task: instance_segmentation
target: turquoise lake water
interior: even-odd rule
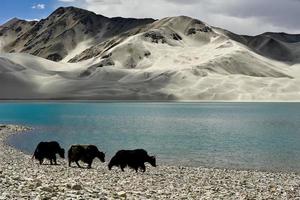
[[[73,143],[95,144],[103,151],[105,151],[108,159],[112,157],[117,150],[124,149],[145,148],[149,153],[157,156],[159,164],[181,165],[188,166],[203,166],[223,168],[254,169],[289,171],[290,170],[300,172],[300,103],[0,103],[0,123],[4,124],[8,123],[21,124],[34,127],[34,130],[26,134],[18,134],[9,138],[8,143],[25,152],[31,154],[39,141],[58,140],[66,150]]]

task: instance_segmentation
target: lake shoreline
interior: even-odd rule
[[[195,165],[191,164],[189,165],[185,163],[176,162],[178,163],[171,163],[166,161],[160,160],[159,164],[164,166],[175,167],[197,168],[206,168],[210,169],[225,170],[246,171],[250,171],[255,172],[260,171],[258,172],[273,173],[291,173],[298,174],[300,177],[300,170],[296,171],[292,169],[280,169],[256,168],[252,168],[232,167],[228,167],[208,166]],[[28,156],[32,156],[32,152],[26,151],[12,144],[10,144],[9,140],[13,140],[15,139],[10,137],[27,134],[32,134],[30,131],[34,130],[35,128],[31,126],[31,128],[25,131],[15,132],[16,133],[10,135],[4,140],[4,144]],[[18,126],[27,127],[26,125],[21,125],[21,124]],[[38,133],[33,133],[36,134],[40,134]],[[106,154],[106,158],[107,160],[107,156]]]
[[[136,173],[128,168],[123,174],[119,169],[115,168],[110,172],[107,168],[107,160],[104,164],[95,159],[92,170],[73,168],[68,168],[65,160],[59,159],[57,163],[61,164],[57,166],[44,165],[40,166],[37,161],[31,160],[31,156],[23,153],[6,144],[5,141],[10,135],[26,131],[28,128],[22,126],[10,125],[3,125],[0,129],[0,181],[1,185],[0,192],[0,199],[77,199],[81,198],[86,199],[195,199],[266,199],[270,198],[277,199],[294,199],[300,197],[300,175],[293,173],[279,173],[242,170],[213,169],[198,167],[162,166],[154,168],[147,165],[147,170],[144,174],[140,172]]]
[[[194,104],[200,103],[198,104],[205,103],[300,103],[300,100],[290,100],[285,101],[275,100],[263,100],[259,101],[259,100],[254,101],[246,100],[243,101],[239,100],[140,100],[136,99],[128,100],[119,100],[107,99],[109,100],[101,99],[0,99],[0,103],[53,103],[150,103],[187,103],[191,104],[196,103]]]

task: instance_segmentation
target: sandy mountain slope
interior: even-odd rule
[[[145,31],[129,37],[111,48],[109,46],[106,51],[102,49],[93,56],[99,57],[100,61],[90,67],[80,75],[83,77],[94,77],[99,75],[103,68],[111,68],[126,69],[131,72],[118,81],[123,84],[144,85],[145,83],[149,85],[160,85],[164,87],[158,90],[171,98],[179,99],[200,100],[282,100],[295,99],[299,98],[299,89],[296,89],[299,81],[295,80],[288,64],[275,61],[259,55],[246,46],[231,39],[226,35],[200,21],[185,17],[176,17],[174,18],[168,18],[155,22]]]
[[[1,31],[17,39],[5,46],[3,50],[7,52],[14,51],[27,53],[0,53],[0,99],[111,99],[152,100],[218,100],[241,101],[300,101],[300,64],[299,35],[292,35],[280,33],[267,33],[257,36],[244,36],[235,34],[223,29],[211,26],[201,21],[184,16],[164,18],[160,20],[142,19],[109,18],[71,7],[58,9],[54,13],[44,20],[24,26],[19,34],[9,28]],[[24,46],[32,47],[25,51]],[[14,19],[11,23],[20,22]],[[35,37],[28,35],[30,31]],[[50,60],[61,60],[56,62]]]
[[[0,60],[1,86],[6,92],[2,92],[0,98],[34,98],[57,99],[132,99],[155,100],[231,100],[235,101],[254,100],[300,100],[300,92],[299,65],[280,62],[261,55],[255,52],[249,47],[232,39],[225,33],[200,21],[187,17],[180,17],[166,18],[155,22],[144,27],[123,34],[106,41],[107,47],[95,52],[91,58],[79,60],[75,63],[54,62],[26,54],[0,54]],[[110,42],[120,39],[117,43]],[[101,41],[96,47],[101,46]]]

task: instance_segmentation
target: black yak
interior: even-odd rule
[[[118,151],[112,159],[111,159],[109,164],[108,165],[109,170],[111,170],[113,166],[115,166],[120,167],[123,172],[125,170],[123,169],[127,166],[131,168],[133,168],[137,173],[139,168],[141,168],[144,173],[146,171],[145,162],[146,162],[150,163],[153,167],[156,167],[156,160],[155,156],[149,156],[147,152],[143,149],[137,149],[135,150],[122,150]]]
[[[70,166],[71,168],[71,163],[74,162],[78,165],[77,166],[81,168],[81,167],[78,162],[80,160],[88,164],[88,168],[91,168],[92,163],[94,159],[94,158],[98,157],[101,162],[105,162],[105,155],[104,153],[99,151],[97,147],[94,145],[72,145],[69,150],[68,153],[69,168]]]
[[[52,142],[40,142],[37,146],[32,157],[40,161],[38,162],[41,164],[42,164],[44,159],[46,159],[50,160],[50,164],[53,165],[53,161],[56,166],[57,163],[56,158],[56,154],[60,154],[58,155],[62,158],[65,158],[64,153],[65,155],[65,151],[64,149],[60,147],[59,143],[55,141],[50,141]]]

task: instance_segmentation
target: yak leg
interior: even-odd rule
[[[125,165],[120,165],[120,167],[122,171],[123,173],[124,171]]]
[[[79,161],[75,161],[75,162],[80,169],[81,167],[78,162]]]
[[[71,167],[71,161],[69,159],[69,167]]]
[[[135,165],[131,167],[136,171],[137,174],[139,167],[139,165]]]
[[[85,163],[86,162],[88,165],[87,169],[88,167],[88,169],[92,168],[92,165],[93,159],[90,158],[86,159]]]
[[[142,172],[145,172],[146,170],[145,164],[142,164],[141,166]]]
[[[93,168],[91,167],[92,163],[93,162],[88,162],[88,167],[86,168],[90,169]]]
[[[39,159],[40,166],[41,165],[43,164],[43,159]]]
[[[57,165],[56,155],[53,159],[55,165]]]

